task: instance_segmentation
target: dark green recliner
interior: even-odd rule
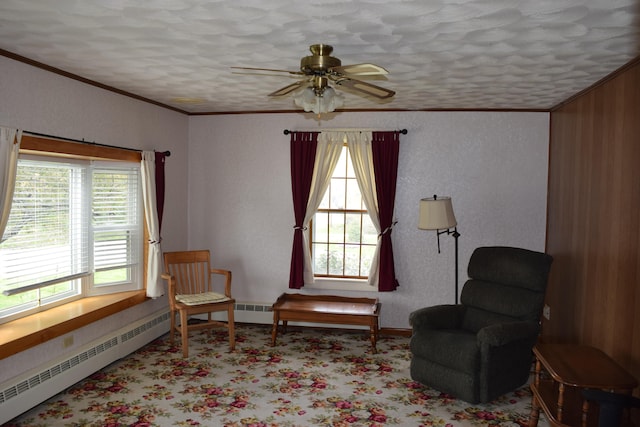
[[[410,314],[410,322],[413,329],[410,346],[412,356],[410,369],[412,378],[423,384],[471,403],[488,402],[527,383],[532,365],[532,348],[536,341],[540,330],[540,320],[552,258],[547,254],[518,248],[504,247],[480,247],[473,252],[468,267],[469,278],[462,289],[461,304],[433,306],[417,310]]]

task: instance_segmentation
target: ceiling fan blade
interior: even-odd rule
[[[306,83],[306,80],[302,80],[295,83],[286,86],[268,95],[271,96],[283,96],[288,94],[298,89],[305,83]]]
[[[332,67],[332,71],[342,74],[349,75],[367,76],[372,75],[387,75],[388,71],[382,67],[374,64],[368,63],[364,63],[360,64],[347,65],[343,66]]]
[[[348,78],[344,78],[335,80],[336,84],[343,87],[349,88],[380,99],[386,99],[394,96],[395,92],[391,90],[375,85],[359,80]]]
[[[302,72],[298,71],[281,70],[277,69],[256,68],[253,67],[229,67],[233,69],[247,70],[260,71],[277,72],[281,72],[290,74],[295,75],[304,75]]]

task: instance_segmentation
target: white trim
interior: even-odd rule
[[[351,279],[329,278],[320,278],[316,277],[314,284],[305,284],[304,289],[331,290],[354,291],[367,292],[377,292],[376,288],[368,284],[367,279]]]

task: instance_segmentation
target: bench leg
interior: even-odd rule
[[[273,346],[275,346],[276,342],[277,332],[279,320],[279,316],[277,312],[275,310],[274,312],[274,317],[272,329],[271,344]]]
[[[378,327],[377,322],[370,324],[370,337],[372,348],[373,354],[377,353],[377,349],[376,347],[378,332]]]

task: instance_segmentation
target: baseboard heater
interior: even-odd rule
[[[111,363],[131,353],[156,338],[169,331],[169,313],[164,310],[120,330],[107,335],[78,350],[75,354],[33,370],[26,374],[19,376],[0,385],[0,425],[10,420],[62,391]]]

